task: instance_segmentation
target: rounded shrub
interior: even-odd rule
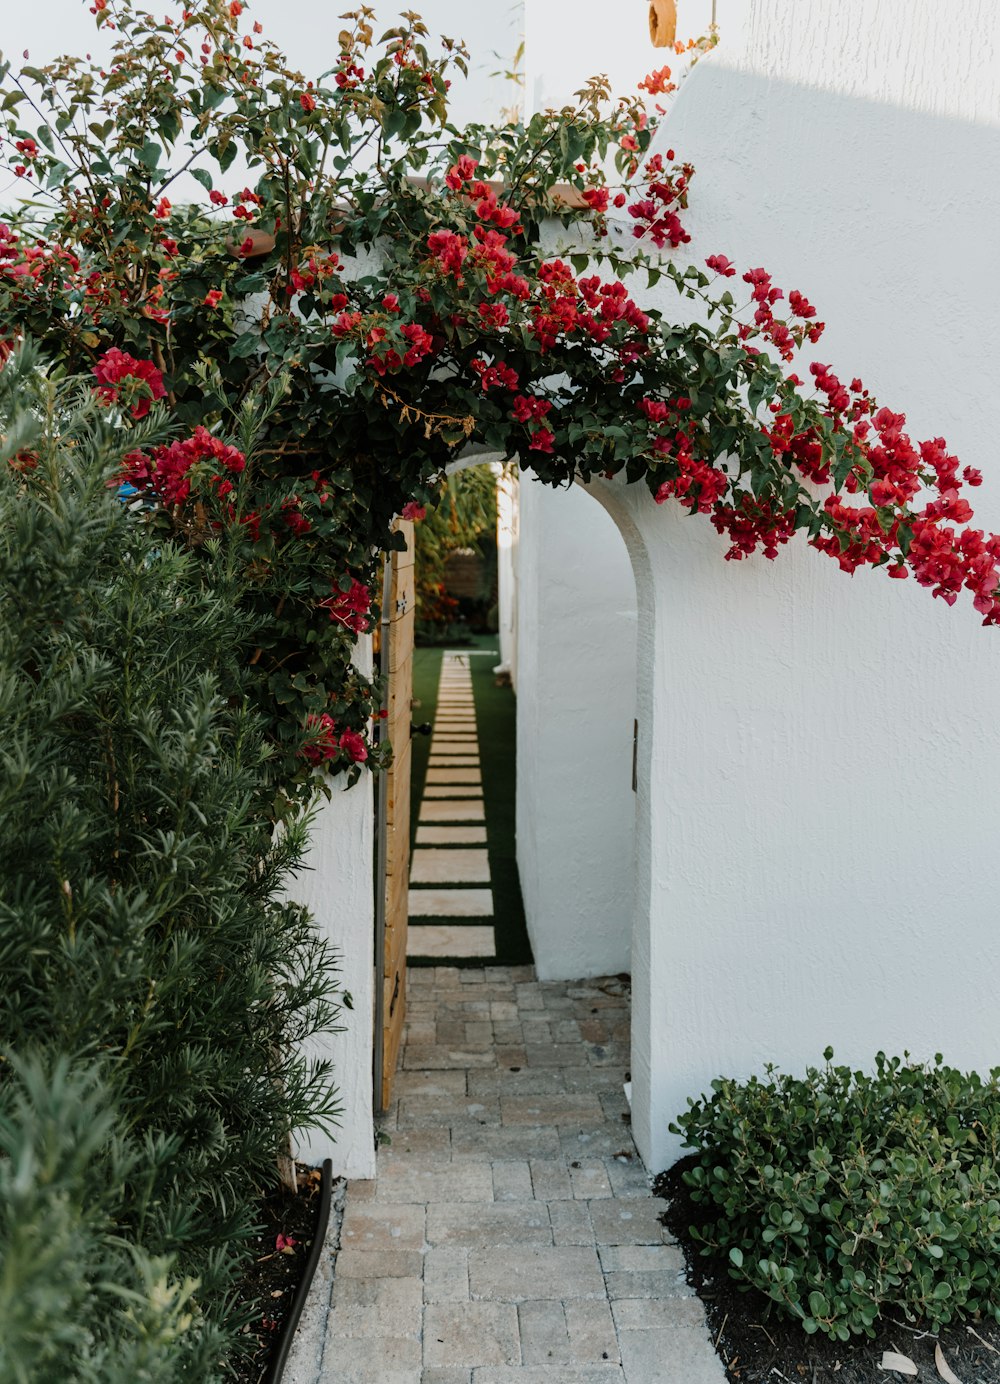
[[[702,1216],[690,1232],[705,1254],[725,1254],[734,1280],[763,1291],[810,1333],[820,1331],[845,1341],[852,1333],[874,1335],[877,1319],[889,1308],[933,1328],[980,1312],[1000,1320],[1000,1069],[991,1070],[988,1080],[944,1065],[940,1053],[930,1065],[878,1054],[873,1075],[832,1064],[833,1049],[826,1049],[824,1068],[809,1068],[803,1078],[785,1075],[768,1065],[765,1080],[714,1080],[712,1097],[694,1101],[670,1128],[695,1152],[683,1177]]]

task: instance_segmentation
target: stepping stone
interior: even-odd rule
[[[490,875],[488,853],[485,848],[455,849],[438,849],[416,848],[412,854],[410,880],[411,884],[464,883],[490,882]]]
[[[480,798],[482,794],[481,785],[466,785],[447,783],[443,784],[430,784],[425,788],[424,798]]]
[[[408,926],[407,954],[412,957],[475,957],[490,958],[496,956],[495,931],[492,926],[456,926],[423,924]]]
[[[425,888],[409,890],[409,916],[456,917],[493,917],[493,898],[491,889],[468,889]]]
[[[481,784],[482,781],[480,771],[476,769],[454,768],[429,768],[427,772],[427,783]]]
[[[484,822],[484,805],[481,797],[465,801],[447,800],[429,800],[425,797],[421,805],[418,819],[420,824],[434,823]]]
[[[487,838],[485,826],[418,826],[416,837],[416,846],[427,846],[486,843]]]
[[[432,752],[428,762],[429,769],[442,768],[479,768],[479,758],[477,754],[462,753],[457,751],[446,752],[438,751],[436,755]]]

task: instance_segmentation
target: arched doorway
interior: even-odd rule
[[[638,609],[636,572],[642,573],[642,546],[614,486],[595,485],[557,493],[528,478],[523,481],[517,562],[514,567],[516,641],[506,643],[506,656],[516,669],[518,758],[517,853],[533,950],[540,979],[576,979],[631,971],[633,957],[639,961],[640,984],[632,1031],[636,1131],[645,1154],[649,1124],[649,942],[641,919],[648,918],[649,887],[639,877],[639,860],[649,861],[636,844],[648,835],[648,796],[640,794],[642,745],[641,706],[651,698],[637,683]],[[455,468],[479,464],[490,458],[480,453],[463,458]]]

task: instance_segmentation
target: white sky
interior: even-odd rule
[[[634,92],[643,75],[667,62],[677,70],[678,64],[671,51],[653,48],[648,35],[647,0],[427,0],[376,0],[376,37],[398,21],[399,12],[414,7],[430,29],[432,52],[440,35],[464,40],[471,52],[470,79],[464,82],[456,72],[452,93],[452,118],[458,126],[473,121],[491,122],[521,97],[516,87],[499,74],[510,69],[522,32],[527,29],[526,93],[529,109],[566,103],[587,78],[599,72],[609,73],[616,92]],[[114,40],[97,30],[88,0],[0,0],[0,50],[18,68],[27,49],[31,64],[42,65],[63,52],[102,54]],[[308,76],[317,75],[335,62],[342,16],[357,0],[245,0],[247,24],[259,19],[266,35],[285,49],[292,64]],[[686,39],[705,33],[713,10],[712,0],[678,0],[678,36]],[[747,0],[716,0],[723,40]],[[202,200],[198,186],[187,178],[172,189],[175,200]],[[0,179],[0,205],[24,190],[23,182]],[[144,0],[150,9],[174,10],[174,0]],[[243,176],[234,165],[230,181]]]
[[[475,119],[492,120],[510,100],[508,84],[488,74],[509,67],[519,40],[521,5],[514,0],[501,0],[496,6],[471,0],[424,0],[411,4],[404,0],[395,4],[376,0],[376,37],[397,21],[400,12],[412,8],[421,14],[433,37],[440,35],[466,40],[472,54],[469,82],[453,86],[454,114],[459,124]],[[61,53],[99,53],[109,40],[97,32],[90,8],[92,0],[0,0],[0,50],[19,67],[23,50],[28,49],[31,63],[41,65]],[[308,75],[324,70],[335,61],[342,13],[355,7],[351,0],[248,0],[247,15],[263,24],[266,35],[284,48],[293,64]],[[148,7],[156,12],[163,0],[147,0]]]
[[[541,73],[545,103],[563,100],[596,71],[608,71],[620,90],[633,87],[647,72],[673,58],[667,51],[653,49],[648,37],[647,0],[527,0],[529,34],[537,35],[532,61],[535,86]],[[472,52],[470,81],[453,87],[455,123],[495,119],[512,98],[511,84],[489,74],[509,68],[523,27],[524,4],[517,0],[376,0],[376,13],[383,28],[395,22],[400,11],[412,8],[422,15],[432,34],[464,39]],[[104,40],[96,31],[88,0],[0,0],[0,50],[17,63],[26,48],[33,63],[42,64],[61,52],[98,52]],[[292,62],[308,75],[329,66],[337,52],[336,36],[342,26],[339,16],[353,6],[352,0],[247,0],[249,18],[261,21],[267,35],[284,47]],[[696,37],[706,30],[712,11],[712,0],[678,0],[678,36]],[[747,0],[716,0],[724,40],[727,26]],[[147,0],[151,9],[158,9],[158,0]]]

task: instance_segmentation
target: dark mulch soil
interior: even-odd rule
[[[657,1178],[653,1190],[668,1203],[661,1219],[676,1239],[685,1256],[689,1280],[704,1303],[711,1338],[733,1384],[885,1384],[905,1379],[901,1373],[882,1371],[880,1363],[884,1350],[907,1356],[919,1369],[918,1381],[941,1381],[935,1362],[935,1345],[939,1341],[947,1363],[962,1384],[1000,1384],[1000,1326],[995,1322],[979,1320],[942,1329],[938,1335],[918,1331],[898,1317],[881,1324],[875,1339],[857,1337],[844,1344],[821,1335],[807,1336],[798,1323],[779,1315],[775,1304],[756,1290],[741,1292],[729,1274],[727,1261],[719,1256],[703,1256],[689,1234],[689,1227],[703,1220],[703,1212],[691,1200],[680,1174],[695,1161],[688,1157]]]
[[[261,1203],[259,1218],[260,1230],[251,1242],[252,1258],[237,1295],[236,1310],[252,1310],[252,1320],[244,1330],[250,1338],[251,1350],[231,1367],[231,1378],[239,1384],[259,1384],[278,1341],[296,1289],[303,1273],[315,1230],[319,1210],[321,1174],[319,1169],[297,1164],[299,1192],[295,1195],[283,1188],[276,1191]],[[294,1243],[278,1249],[279,1235]]]

